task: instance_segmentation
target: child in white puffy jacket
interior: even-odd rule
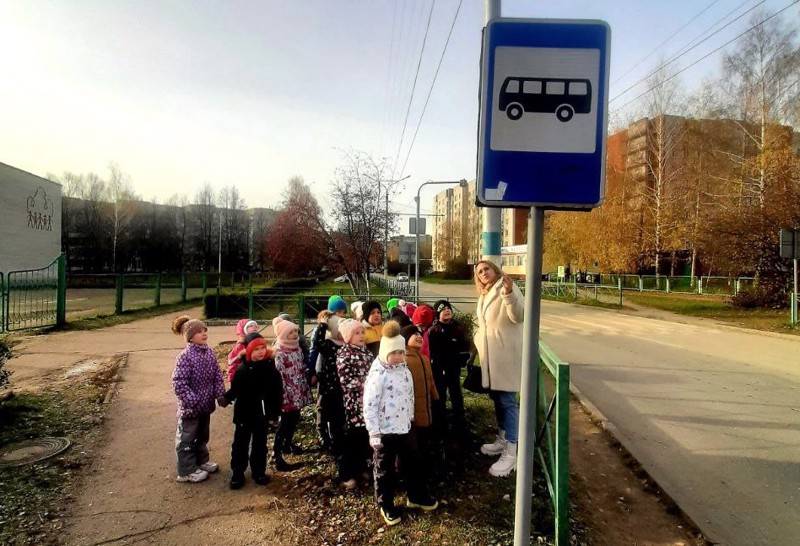
[[[407,486],[407,507],[433,511],[439,503],[427,493],[426,486],[419,472],[418,454],[409,434],[414,416],[414,398],[413,377],[405,362],[405,340],[400,334],[400,324],[390,320],[383,327],[379,353],[369,370],[364,387],[364,417],[372,448],[375,483],[375,493],[382,517],[388,526],[395,525],[401,521],[401,516],[394,503],[396,483],[396,459],[401,460]]]

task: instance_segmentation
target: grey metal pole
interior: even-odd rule
[[[385,210],[386,218],[385,222],[384,239],[384,275],[388,283],[388,232],[389,210],[388,185],[385,197],[386,206]]]
[[[517,461],[517,472],[515,506],[515,523],[514,546],[529,546],[531,523],[531,503],[537,424],[537,414],[536,401],[538,386],[539,349],[540,303],[544,221],[544,209],[540,207],[532,207],[529,211],[524,326],[522,357],[520,419]]]
[[[793,320],[793,324],[798,323],[798,258],[793,259],[793,265],[794,293],[792,314]],[[799,234],[795,233],[796,238]]]
[[[501,215],[502,209],[484,207],[482,211],[482,235],[481,233],[482,247],[481,252],[482,258],[490,261],[494,263],[499,267],[501,264]],[[501,17],[501,0],[485,0],[485,24],[493,19]]]
[[[419,239],[420,207],[420,192],[423,185],[419,187],[415,198],[416,204],[416,216],[415,239],[415,303],[419,301],[420,297],[419,292],[419,266],[420,262],[419,255]]]

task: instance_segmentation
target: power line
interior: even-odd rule
[[[380,149],[383,150],[385,145],[385,140],[388,134],[387,127],[390,121],[389,100],[392,81],[395,37],[396,31],[397,3],[393,3],[392,28],[391,39],[389,53],[389,61],[387,64],[386,91],[384,101],[384,108],[383,125],[381,133],[381,145]]]
[[[437,67],[428,92],[425,102],[404,162],[398,177],[402,177],[413,147],[428,104],[435,84],[446,52],[462,5],[463,0],[459,0],[459,3],[451,24],[443,49],[442,53],[438,62]]]
[[[400,141],[392,170],[392,178],[394,179],[397,164],[402,147],[403,142],[408,120],[410,113],[419,73],[427,39],[429,33],[433,10],[436,0],[433,0],[429,12],[427,24],[418,62],[413,83],[402,131]]]
[[[651,56],[663,46],[678,34],[719,1],[720,0],[713,0],[713,1],[686,23],[638,61],[624,73],[614,80],[613,85],[617,83]],[[745,0],[744,4],[750,0]]]
[[[635,83],[613,97],[609,100],[609,104],[622,96],[648,79],[662,69],[666,67],[720,32],[729,26],[766,2],[766,0],[761,0],[759,3],[747,10],[725,25],[687,49],[678,53],[641,78]]]
[[[794,0],[777,12],[754,25],[732,39],[695,61],[689,65],[666,78],[661,82],[653,86],[634,98],[625,103],[611,112],[613,114],[657,88],[665,84],[683,72],[694,66],[703,60],[720,50],[734,42],[749,32],[777,16],[791,7],[800,0]]]

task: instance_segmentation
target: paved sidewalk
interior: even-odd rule
[[[170,332],[171,320],[182,312],[98,330],[66,332],[26,338],[14,350],[20,356],[9,362],[18,385],[34,381],[49,373],[85,360],[128,352],[129,358],[106,422],[107,432],[76,498],[66,540],[68,544],[79,545],[140,543],[185,545],[212,544],[259,544],[266,540],[273,544],[292,544],[298,530],[290,528],[281,499],[284,487],[293,485],[293,479],[272,475],[273,481],[266,487],[255,486],[250,480],[242,491],[229,491],[229,449],[232,433],[231,408],[220,409],[212,416],[210,448],[212,459],[220,463],[220,471],[201,484],[180,484],[175,482],[174,436],[176,427],[175,402],[171,387],[171,378],[175,357],[184,345],[183,340]],[[233,339],[233,326],[218,326],[209,329],[211,345]],[[188,313],[198,317],[201,309],[193,309]]]

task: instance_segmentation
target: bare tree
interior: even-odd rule
[[[675,233],[677,219],[675,215],[676,201],[682,193],[679,189],[684,163],[680,156],[684,127],[683,119],[673,116],[684,105],[680,82],[677,77],[676,68],[667,66],[662,61],[658,68],[648,80],[650,91],[646,98],[648,116],[646,157],[647,175],[645,183],[642,188],[645,204],[646,218],[642,226],[652,253],[652,264],[656,276],[660,276],[660,259],[663,252],[674,249],[676,241],[669,236]]]
[[[193,255],[195,264],[205,271],[209,271],[213,262],[215,243],[219,244],[218,240],[220,228],[218,220],[218,215],[215,204],[214,190],[210,183],[205,183],[196,193],[193,204],[190,208],[191,212],[190,216],[193,226],[192,230],[193,238]]]
[[[111,199],[112,213],[112,271],[117,272],[117,261],[118,247],[124,238],[127,227],[136,212],[136,201],[137,197],[132,190],[130,176],[121,170],[115,162],[110,162],[109,167],[109,178],[107,184],[107,196]]]
[[[338,259],[351,280],[354,293],[364,293],[371,265],[376,258],[388,251],[383,242],[385,234],[393,231],[396,223],[397,216],[389,211],[385,205],[397,189],[398,182],[389,179],[390,170],[386,160],[377,161],[363,152],[344,152],[343,163],[336,171],[332,185],[331,201],[334,209],[333,228],[339,234],[334,245]]]

